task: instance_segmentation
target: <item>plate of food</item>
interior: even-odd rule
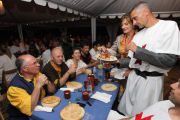
[[[68,82],[66,83],[67,87],[68,88],[72,88],[79,89],[83,87],[83,85],[79,82],[71,81],[73,82]]]
[[[50,107],[54,108],[55,107],[60,103],[61,99],[60,97],[53,96],[50,96],[43,98],[41,102],[41,103],[43,107]]]
[[[85,114],[85,110],[80,106],[78,105],[80,104],[71,103],[73,104],[70,104],[61,110],[60,115],[60,117],[64,120],[79,120],[83,118]]]
[[[101,60],[106,61],[116,61],[118,59],[116,57],[109,55],[111,54],[104,53],[100,53],[102,54],[97,54],[96,57]]]

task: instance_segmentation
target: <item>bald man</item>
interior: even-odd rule
[[[50,81],[54,83],[58,89],[65,84],[66,81],[75,79],[76,75],[76,72],[77,66],[76,66],[73,64],[69,66],[69,69],[68,67],[63,61],[63,52],[58,48],[54,48],[51,53],[51,61],[48,62],[45,66],[42,71],[42,73],[46,75]]]
[[[56,89],[55,90],[55,85],[50,82],[45,75],[40,73],[39,70],[40,65],[33,56],[29,55],[22,55],[17,59],[15,63],[17,68],[19,72],[12,80],[8,89],[7,93],[7,97],[10,103],[8,106],[7,111],[10,116],[9,115],[9,120],[19,120],[19,119],[23,120],[27,120],[29,115],[30,117],[39,100],[43,98],[48,93],[54,94]]]

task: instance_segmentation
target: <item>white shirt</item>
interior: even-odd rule
[[[141,119],[142,119],[149,116],[153,115],[153,117],[151,117],[151,120],[171,120],[171,119],[168,112],[169,108],[174,107],[174,104],[169,100],[164,101],[158,102],[153,105],[149,107],[144,111],[143,111]],[[135,119],[136,117],[136,116],[131,119],[132,120],[137,120]]]
[[[42,57],[43,64],[42,67],[43,69],[44,67],[51,59],[51,53],[50,49],[47,49],[47,50],[43,52]]]
[[[78,61],[78,66],[76,72],[80,69],[85,66],[87,66],[86,63],[85,63],[81,60]],[[68,67],[72,64],[74,64],[73,60],[72,59],[68,59],[70,60],[67,60],[66,64]]]
[[[15,62],[16,60],[16,58],[13,54],[11,60],[7,55],[3,55],[1,56],[0,57],[0,72],[1,70],[0,75],[1,79],[0,77],[0,83],[2,83],[2,73],[3,69],[5,71],[11,70],[16,68]],[[12,73],[14,74],[8,74],[5,76],[8,83],[9,83],[16,74],[17,73]]]
[[[156,53],[165,53],[169,54],[180,55],[180,38],[179,29],[176,22],[172,21],[170,21],[158,20],[160,21],[153,26],[149,28],[145,28],[139,32],[134,36],[133,41],[137,46],[141,47],[145,45],[146,45],[145,49],[149,50]],[[129,66],[131,68],[137,68],[141,70],[139,71],[147,71],[149,72],[156,71],[160,73],[165,73],[169,71],[171,69],[169,68],[165,69],[151,65],[149,63],[142,61],[142,64],[140,65],[135,63],[137,59],[133,58],[133,52],[131,51],[130,50],[128,56],[131,57],[130,63]]]
[[[18,47],[14,45],[10,47],[10,50],[12,54],[13,54],[19,51],[22,52],[24,52],[25,51],[23,47],[21,46]]]
[[[97,50],[96,52],[93,47],[89,52],[91,54],[91,58],[94,60],[98,60],[97,59],[96,55],[101,53],[100,52],[100,51]]]
[[[117,53],[117,52],[110,48],[107,48],[107,49],[110,53],[112,56],[116,57]]]

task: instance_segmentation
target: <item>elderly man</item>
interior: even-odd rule
[[[30,117],[39,100],[43,98],[46,94],[47,93],[51,93],[51,94],[55,93],[55,86],[48,80],[46,76],[40,73],[39,70],[40,65],[33,56],[29,55],[21,55],[16,61],[16,65],[19,72],[12,80],[8,89],[7,93],[7,97],[10,102],[9,107],[8,105],[7,111],[10,116],[9,115],[9,120],[27,120],[29,115]]]
[[[125,47],[125,50],[129,50],[129,55],[128,53],[129,58],[119,60],[116,62],[120,64],[119,68],[127,67],[134,68],[129,74],[125,91],[118,107],[119,111],[130,117],[135,115],[141,112],[151,105],[159,101],[163,100],[163,91],[164,77],[164,73],[168,72],[171,68],[176,62],[180,53],[180,36],[178,27],[176,22],[172,21],[168,21],[160,20],[156,19],[152,13],[149,6],[146,2],[141,2],[134,6],[130,13],[133,24],[141,28],[146,27],[135,35],[132,42]]]
[[[70,80],[75,79],[76,75],[76,71],[77,67],[73,64],[69,66],[69,69],[67,66],[63,61],[63,53],[59,48],[55,48],[52,50],[51,57],[51,61],[48,62],[43,69],[42,72],[44,74],[49,78],[49,80],[55,84],[57,88],[59,88],[64,85],[66,81]]]

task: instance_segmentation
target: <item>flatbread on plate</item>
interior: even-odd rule
[[[107,91],[113,91],[117,89],[117,86],[113,84],[108,84],[110,83],[106,84],[103,84],[101,87],[102,90]]]
[[[43,107],[50,107],[54,108],[55,107],[59,104],[61,100],[60,97],[53,96],[49,96],[44,98],[41,100],[41,103]]]
[[[67,87],[68,88],[72,88],[79,89],[83,87],[83,85],[79,82],[71,81],[73,82],[68,82],[66,83]]]
[[[64,108],[63,109],[62,111],[61,109],[60,116],[63,120],[79,120],[83,118],[85,114],[85,110],[81,107],[80,108],[79,104],[71,103],[73,104],[70,104]]]

